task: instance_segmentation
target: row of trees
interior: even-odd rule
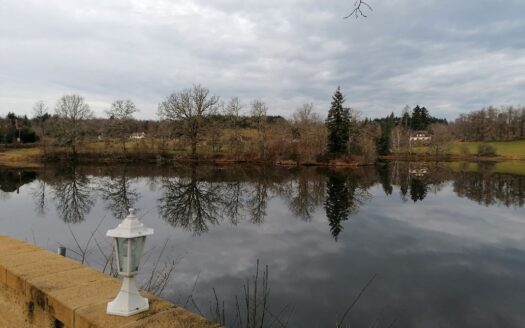
[[[133,117],[139,108],[130,100],[116,100],[106,111],[106,119],[96,118],[84,98],[78,95],[65,95],[58,100],[53,115],[49,114],[49,107],[41,101],[35,103],[33,118],[31,124],[41,138],[41,144],[45,155],[49,145],[68,148],[73,157],[77,157],[79,146],[88,138],[120,141],[122,152],[126,155],[130,133],[139,131],[146,132],[149,138],[159,143],[158,148],[166,150],[166,145],[170,140],[179,139],[190,147],[192,157],[196,159],[200,145],[210,146],[213,152],[228,152],[236,155],[243,154],[250,154],[260,159],[266,159],[287,153],[293,158],[298,157],[297,152],[304,152],[310,159],[325,150],[325,131],[323,122],[315,112],[312,104],[305,104],[297,110],[292,120],[286,120],[279,116],[268,115],[268,107],[262,100],[255,100],[246,106],[235,96],[225,103],[206,88],[195,84],[192,88],[170,94],[159,105],[158,112],[159,120],[139,121]]]
[[[336,155],[347,154],[360,156],[365,162],[371,162],[376,155],[389,155],[392,151],[398,152],[404,149],[411,149],[410,136],[417,131],[424,131],[433,134],[430,144],[434,153],[441,154],[452,140],[452,135],[449,130],[447,121],[432,116],[425,107],[415,106],[411,112],[409,107],[404,108],[401,116],[396,116],[392,113],[384,118],[359,120],[356,111],[343,106],[345,99],[339,87],[333,96],[332,103],[326,122],[326,126],[328,130],[328,153]]]
[[[132,100],[115,100],[106,111],[106,119],[96,118],[84,98],[78,95],[65,95],[58,100],[52,116],[47,105],[40,101],[35,104],[33,120],[11,114],[0,122],[0,131],[5,142],[13,142],[17,133],[23,136],[34,130],[32,138],[22,137],[21,142],[34,142],[39,136],[45,156],[49,145],[67,147],[73,158],[77,156],[79,147],[86,138],[101,139],[121,145],[121,153],[127,157],[130,133],[139,131],[146,132],[152,142],[147,148],[152,149],[161,155],[189,149],[193,159],[203,152],[245,160],[289,160],[305,162],[316,162],[339,158],[369,162],[373,162],[377,155],[387,155],[393,152],[402,152],[411,148],[410,137],[415,131],[427,131],[432,138],[429,144],[436,155],[444,153],[454,137],[463,140],[495,141],[525,138],[525,109],[506,108],[499,110],[491,108],[460,116],[452,125],[445,120],[433,117],[425,107],[404,108],[400,116],[392,115],[372,120],[359,118],[359,112],[344,106],[345,99],[339,87],[334,94],[327,119],[323,121],[311,103],[304,104],[296,110],[291,119],[268,115],[268,106],[262,100],[255,100],[246,106],[236,96],[224,102],[201,85],[195,85],[191,88],[170,94],[158,106],[158,120],[140,121],[133,117],[139,110]]]
[[[453,131],[456,137],[465,141],[508,141],[512,140],[525,139],[525,107],[517,108],[510,106],[498,109],[493,107],[486,108],[466,114],[461,114],[459,118],[453,124]]]
[[[34,142],[38,140],[38,136],[31,128],[30,120],[25,116],[18,116],[11,112],[4,118],[0,118],[0,143],[6,144],[10,144],[18,142],[29,143]]]

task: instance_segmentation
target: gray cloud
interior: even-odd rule
[[[99,116],[115,98],[130,97],[141,106],[140,118],[154,118],[158,103],[170,92],[188,87],[193,83],[202,83],[222,97],[240,96],[246,103],[255,98],[261,98],[270,104],[271,113],[289,116],[302,102],[313,101],[321,114],[325,112],[335,87],[341,85],[351,106],[372,117],[400,111],[405,105],[424,104],[436,115],[453,118],[459,113],[490,105],[524,104],[525,82],[525,22],[520,16],[525,10],[524,1],[452,0],[406,0],[370,1],[375,10],[366,20],[343,20],[342,16],[351,9],[353,2],[344,0],[318,1],[313,0],[257,1],[224,0],[211,2],[202,0],[102,1],[18,1],[2,0],[0,4],[0,115],[10,110],[30,114],[34,102],[42,98],[51,105],[63,94],[73,92],[84,95]]]

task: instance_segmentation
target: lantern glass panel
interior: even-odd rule
[[[131,249],[131,254],[130,258],[129,265],[130,272],[134,272],[138,271],[138,269],[143,252],[146,236],[130,239]]]
[[[129,266],[128,247],[129,243],[127,238],[116,238],[116,243],[118,259],[119,268],[119,272],[124,273],[129,273]]]
[[[143,252],[146,236],[131,238],[116,238],[117,251],[119,262],[119,272],[126,274],[137,272]]]

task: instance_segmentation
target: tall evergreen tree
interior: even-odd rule
[[[390,152],[390,137],[392,129],[395,124],[394,117],[393,113],[385,119],[381,121],[381,135],[376,140],[376,147],[378,155],[388,155]]]
[[[411,129],[414,130],[421,130],[421,109],[418,104],[413,110],[412,114],[411,125]]]
[[[412,130],[427,130],[429,125],[430,125],[431,121],[436,121],[436,119],[431,117],[428,111],[425,107],[420,107],[418,104],[413,110],[412,116],[411,125]]]
[[[350,116],[349,109],[342,107],[345,100],[340,90],[339,86],[332,98],[331,108],[328,113],[326,124],[328,131],[328,149],[329,153],[338,154],[342,154],[347,152],[350,132]]]
[[[420,130],[427,130],[430,124],[430,120],[431,118],[429,113],[426,107],[421,107],[421,119]]]

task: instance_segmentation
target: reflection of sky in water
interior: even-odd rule
[[[179,302],[186,298],[198,274],[199,279],[194,296],[204,310],[209,308],[213,287],[228,306],[233,304],[236,294],[241,298],[243,281],[254,274],[256,260],[269,265],[271,308],[277,311],[290,302],[295,308],[291,322],[293,327],[332,327],[370,277],[377,273],[376,279],[350,314],[350,323],[357,327],[367,327],[375,321],[378,327],[386,327],[396,318],[396,327],[523,327],[525,323],[522,305],[525,301],[525,212],[524,208],[497,206],[487,207],[456,195],[449,181],[435,194],[431,192],[422,202],[402,202],[397,186],[389,197],[378,184],[368,190],[372,196],[346,223],[337,243],[331,235],[324,209],[317,206],[311,220],[306,222],[291,214],[287,201],[272,191],[263,225],[242,220],[235,227],[230,223],[209,226],[209,231],[199,236],[169,225],[158,217],[158,199],[162,197],[161,188],[153,186],[146,178],[131,178],[131,185],[141,195],[135,206],[140,209],[145,224],[155,228],[155,234],[147,243],[150,264],[164,241],[169,238],[166,259],[180,259],[173,282],[163,295]],[[0,232],[54,250],[59,243],[75,248],[73,239],[67,227],[57,216],[53,198],[49,195],[48,212],[43,216],[36,216],[34,191],[39,181],[21,186],[20,193],[1,194],[0,203]],[[95,204],[83,223],[70,226],[84,244],[100,219],[106,216],[96,237],[107,250],[110,242],[103,234],[119,222],[108,214],[99,192],[94,192]],[[88,261],[91,266],[100,266],[102,261],[94,247]]]

